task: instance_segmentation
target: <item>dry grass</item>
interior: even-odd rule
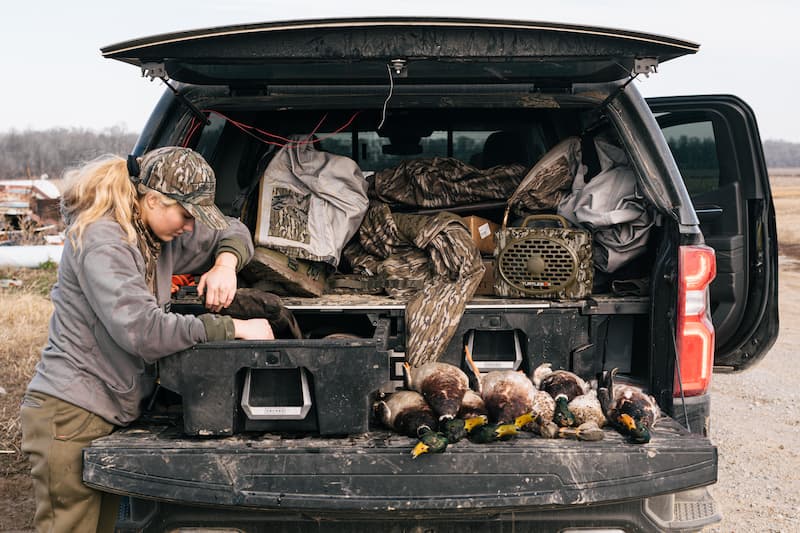
[[[23,471],[28,468],[20,449],[21,433],[19,419],[19,404],[47,338],[48,319],[52,311],[52,305],[48,298],[49,291],[55,281],[56,269],[52,267],[39,269],[0,269],[0,279],[19,279],[23,286],[0,289],[0,366],[3,370],[0,376],[0,419],[0,472],[4,475]]]
[[[800,258],[800,169],[795,176],[772,176],[771,181],[773,199],[775,205],[779,247],[781,254],[795,258]]]

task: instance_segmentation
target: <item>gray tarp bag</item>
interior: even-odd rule
[[[356,233],[368,207],[367,184],[358,165],[350,158],[317,150],[311,142],[305,142],[305,137],[293,136],[294,143],[286,145],[274,157],[265,170],[260,185],[258,214],[254,236],[255,244],[278,250],[292,257],[328,263],[334,267],[338,265],[342,249],[352,236]]]
[[[588,167],[581,165],[573,182],[571,194],[564,198],[558,206],[558,214],[580,227],[584,227],[593,233],[594,247],[593,253],[595,267],[606,273],[612,273],[632,259],[645,252],[648,236],[653,223],[653,213],[640,191],[634,171],[630,168],[626,155],[623,150],[597,137],[594,141],[600,164],[600,172],[587,183],[584,178]]]

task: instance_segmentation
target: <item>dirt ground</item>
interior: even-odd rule
[[[800,359],[794,350],[800,345],[800,321],[793,320],[800,315],[800,177],[773,179],[773,190],[778,216],[779,239],[781,243],[780,302],[781,331],[779,339],[768,355],[754,367],[740,374],[715,374],[712,383],[712,439],[719,449],[719,480],[711,490],[724,516],[722,523],[707,529],[714,533],[800,532],[800,452],[795,437],[800,429],[800,391],[796,385],[800,374]],[[0,482],[0,531],[29,532],[33,508],[32,491],[28,475],[7,470]],[[13,415],[4,411],[3,418]]]
[[[780,333],[777,343],[760,363],[740,374],[715,374],[712,383],[712,420],[711,437],[719,452],[718,483],[710,489],[724,515],[723,523],[709,530],[716,532],[754,533],[767,532],[800,532],[800,451],[794,439],[800,429],[800,389],[796,386],[800,373],[800,359],[795,351],[800,344],[800,322],[793,321],[800,316],[800,177],[779,177],[772,179],[773,195],[776,207],[780,254],[779,294],[780,316]]]

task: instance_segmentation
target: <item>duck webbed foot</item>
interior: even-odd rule
[[[562,438],[570,438],[583,441],[598,441],[604,439],[604,431],[593,421],[589,421],[575,428],[558,428],[558,436]]]

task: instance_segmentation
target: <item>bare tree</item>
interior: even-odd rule
[[[123,155],[127,154],[133,148],[138,134],[129,132],[118,126],[114,126],[98,132],[86,129],[74,128],[57,128],[39,131],[35,130],[20,131],[12,130],[4,134],[0,134],[0,179],[38,177],[44,174],[54,178],[61,177],[65,169],[76,166],[97,156],[108,153]]]

